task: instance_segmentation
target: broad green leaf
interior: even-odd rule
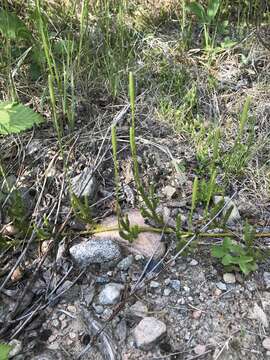
[[[0,360],[8,360],[8,355],[12,348],[13,347],[7,344],[1,343],[0,344]]]
[[[14,102],[0,102],[0,135],[6,135],[14,133],[18,133],[27,129],[31,128],[33,125],[42,123],[44,120],[40,114],[36,113],[30,108],[18,103]]]
[[[232,240],[228,237],[225,237],[223,241],[222,247],[225,249],[228,249],[229,250],[232,244]]]
[[[230,254],[226,254],[222,259],[222,264],[225,266],[229,265],[234,263],[234,259]]]
[[[32,36],[31,33],[21,19],[14,13],[5,10],[1,10],[0,13],[0,31],[5,38],[12,40],[24,39],[27,40],[31,39]]]
[[[212,256],[217,258],[221,258],[225,256],[227,252],[223,247],[218,245],[214,245],[211,249],[211,254]]]
[[[216,15],[221,1],[219,0],[209,0],[207,10],[207,16],[210,21],[213,20]]]
[[[207,16],[205,11],[202,5],[196,2],[191,2],[191,3],[187,5],[187,7],[188,11],[189,11],[196,15],[199,21],[203,24],[208,22]]]

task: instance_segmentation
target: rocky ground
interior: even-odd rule
[[[117,121],[121,191],[121,206],[129,215],[131,223],[148,226],[137,211],[140,204],[134,181],[128,142],[130,112],[127,105],[113,105],[109,103],[97,109],[94,105],[89,116],[82,103],[78,105],[78,120],[76,132],[63,137],[63,154],[59,150],[54,132],[49,125],[37,132],[1,139],[1,157],[8,171],[8,176],[1,184],[1,244],[3,248],[0,257],[0,338],[14,346],[9,356],[12,360],[101,359],[215,359],[270,359],[270,280],[269,259],[260,263],[257,271],[245,277],[239,272],[226,272],[220,264],[210,256],[210,246],[220,239],[201,239],[191,253],[173,259],[178,250],[176,238],[172,235],[144,232],[132,245],[120,237],[117,230],[91,235],[89,225],[90,221],[112,226],[117,224],[114,175],[110,133],[110,123]],[[239,114],[244,99],[250,94],[253,99],[252,112],[256,119],[255,131],[258,140],[242,179],[232,178],[225,195],[230,198],[235,192],[232,231],[241,231],[246,218],[255,225],[257,230],[269,231],[269,183],[267,179],[269,140],[269,89],[261,85],[268,73],[269,64],[267,51],[258,44],[250,47],[249,62],[239,70],[239,54],[221,58],[215,69],[217,88],[211,96],[200,86],[198,103],[207,119],[211,112],[218,112],[228,140],[234,135],[237,127],[232,124]],[[147,186],[154,182],[160,202],[159,210],[170,225],[175,227],[175,218],[179,214],[185,230],[191,206],[192,185],[199,160],[196,141],[183,132],[176,132],[174,125],[157,114],[151,89],[138,95],[136,109],[138,157],[142,179]],[[79,196],[83,195],[90,199],[91,217],[82,219],[82,208],[79,216],[75,216],[68,194],[69,187]],[[196,230],[204,226],[203,209],[199,207],[193,215],[193,225]],[[255,243],[266,253],[269,241],[267,237]],[[203,84],[206,72],[200,67],[198,84]],[[63,171],[63,155],[67,161],[68,167]],[[33,225],[27,232],[30,218]],[[261,60],[261,64],[253,62],[254,58]],[[17,201],[15,189],[20,193]],[[182,170],[176,171],[176,163]]]

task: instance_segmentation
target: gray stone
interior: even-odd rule
[[[134,256],[130,255],[120,261],[117,265],[117,268],[123,271],[127,271],[129,269],[133,262],[133,257]]]
[[[74,177],[70,180],[72,190],[77,197],[83,197],[94,198],[97,188],[97,182],[95,177],[93,174],[93,169],[90,167],[86,167],[80,174]]]
[[[170,295],[172,290],[168,288],[165,288],[163,292],[164,296],[169,296]]]
[[[169,199],[171,199],[176,193],[176,188],[175,188],[172,186],[168,185],[164,187],[163,190],[164,195]]]
[[[193,266],[194,266],[198,265],[198,261],[194,259],[193,259],[190,261],[190,265]]]
[[[120,300],[121,292],[124,288],[125,287],[121,284],[115,283],[111,283],[106,285],[99,295],[99,302],[103,305],[110,305],[115,304]]]
[[[104,310],[104,307],[101,305],[93,304],[93,307],[96,313],[98,314],[102,314]]]
[[[112,265],[118,262],[121,257],[121,253],[120,248],[116,243],[111,240],[107,239],[94,239],[92,240],[86,241],[72,246],[69,251],[74,261],[79,265],[83,267],[93,264],[102,264],[107,263],[108,265]]]
[[[236,281],[235,275],[231,273],[226,273],[223,275],[223,279],[226,284],[234,284]]]
[[[263,278],[267,289],[269,289],[270,287],[270,272],[264,272],[263,274]]]
[[[128,310],[127,314],[131,317],[136,319],[140,319],[147,316],[148,310],[146,305],[140,301],[136,301]]]
[[[27,155],[31,155],[40,150],[44,148],[42,143],[39,139],[34,139],[30,141],[27,146],[25,150]]]
[[[174,279],[170,281],[169,286],[176,291],[180,291],[181,287],[181,282],[179,280],[175,279]]]
[[[262,345],[266,350],[270,351],[270,337],[268,337],[264,339],[262,343]]]
[[[166,326],[162,321],[158,320],[153,317],[145,317],[145,318],[141,320],[139,324],[135,327],[134,332],[134,337],[136,345],[139,349],[145,350],[149,350],[150,349],[160,341],[166,334]]]
[[[105,284],[109,282],[110,280],[108,275],[103,275],[105,276],[98,276],[95,278],[95,282],[98,284],[104,285]]]
[[[219,290],[226,291],[227,289],[226,283],[225,285],[223,282],[219,282],[217,283],[216,284],[216,285]]]
[[[9,353],[9,358],[12,358],[19,354],[22,350],[22,342],[20,340],[14,339],[9,342],[10,347],[11,345],[12,347],[12,348],[10,352]]]
[[[122,319],[118,324],[115,330],[115,333],[117,340],[121,343],[125,341],[127,336],[127,324],[125,320],[126,319]]]
[[[160,284],[159,283],[155,281],[151,281],[150,283],[150,287],[153,288],[159,288],[160,286]]]

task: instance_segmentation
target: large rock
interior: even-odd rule
[[[145,318],[141,320],[139,324],[135,327],[134,332],[134,336],[135,342],[137,347],[143,350],[148,350],[150,349],[160,341],[166,334],[166,326],[162,321],[158,320],[153,317],[145,317]]]
[[[118,230],[118,221],[117,216],[110,216],[102,221],[101,226],[105,228],[111,228],[114,230],[109,230],[95,234],[94,234],[93,238],[107,238],[116,240],[128,248],[130,252],[134,254],[138,254],[142,255],[146,257],[151,257],[154,252],[154,259],[159,259],[164,255],[165,251],[165,243],[161,241],[163,236],[159,233],[149,231],[141,232],[136,239],[135,239],[130,243],[126,240],[121,237]],[[134,209],[129,211],[125,215],[129,217],[130,226],[138,225],[147,229],[151,227],[146,223],[139,210]]]
[[[99,295],[99,302],[103,305],[111,305],[115,304],[119,301],[121,296],[121,292],[124,288],[124,285],[116,283],[111,283],[106,285]]]
[[[121,258],[121,253],[119,245],[111,240],[107,239],[91,239],[91,240],[80,243],[72,246],[69,251],[74,261],[79,265],[83,267],[93,264],[109,265],[110,266],[116,264]]]
[[[97,182],[95,177],[93,174],[93,169],[90,167],[86,167],[80,174],[74,177],[70,180],[72,190],[77,197],[83,197],[94,198],[97,188]]]

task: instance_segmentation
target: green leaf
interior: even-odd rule
[[[0,360],[8,360],[8,357],[10,350],[11,352],[12,346],[8,345],[9,344],[0,343]]]
[[[205,11],[202,5],[196,2],[191,2],[191,3],[187,5],[187,7],[188,11],[189,11],[196,15],[199,21],[203,24],[208,22],[207,16]]]
[[[220,258],[224,257],[226,254],[226,252],[222,246],[218,245],[213,245],[215,246],[212,246],[211,250],[211,254],[213,257]]]
[[[0,135],[6,135],[14,133],[18,133],[27,129],[33,127],[33,125],[42,123],[44,120],[40,114],[36,113],[30,108],[18,103],[12,102],[0,102]]]
[[[229,255],[231,254],[226,254],[222,259],[222,264],[225,266],[229,265],[234,263],[234,259],[233,256]]]
[[[24,39],[27,40],[31,39],[32,36],[31,33],[21,19],[14,13],[5,10],[1,10],[0,13],[0,31],[5,38],[12,40]]]
[[[213,20],[216,15],[220,4],[220,0],[209,0],[207,10],[207,16],[210,21]]]

